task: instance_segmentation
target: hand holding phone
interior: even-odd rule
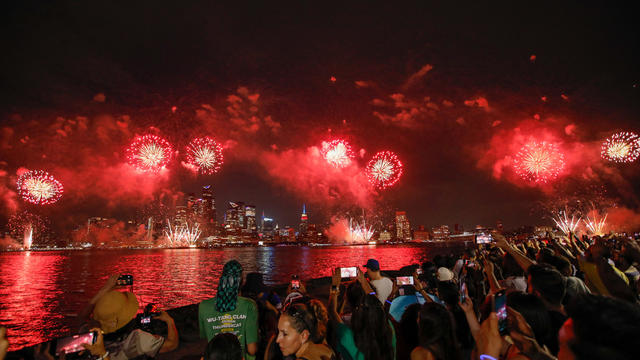
[[[291,289],[292,289],[296,290],[300,288],[300,280],[295,279],[291,281]]]
[[[344,278],[355,278],[357,275],[357,267],[343,267],[345,268],[340,268],[341,272],[341,277]]]
[[[506,298],[506,294],[505,290],[501,290],[495,294],[493,300],[493,311],[497,314],[498,320],[498,329],[501,335],[506,335],[508,332],[507,309]]]
[[[467,286],[465,281],[461,281],[460,284],[460,303],[465,303],[466,299],[467,290]]]
[[[491,234],[476,234],[475,236],[476,244],[489,244],[493,242],[493,238]]]
[[[97,335],[97,331],[91,331],[91,332],[75,335],[74,335],[60,339],[58,339],[56,347],[55,355],[58,356],[63,353],[66,354],[78,352],[84,350],[83,344],[95,344]]]
[[[413,277],[411,276],[402,276],[396,278],[396,283],[398,286],[407,285],[413,285],[414,283]]]

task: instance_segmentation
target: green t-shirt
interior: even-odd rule
[[[246,345],[252,343],[258,343],[258,312],[256,303],[251,299],[238,296],[235,310],[223,313],[216,310],[216,298],[202,301],[199,305],[199,326],[201,338],[206,338],[208,342],[219,333],[226,332],[233,332],[237,337],[245,353],[246,351]],[[247,359],[247,353],[244,358]]]
[[[336,330],[337,346],[337,351],[341,354],[343,359],[348,360],[364,360],[364,354],[360,352],[355,343],[353,331],[346,325],[342,323],[339,323]],[[389,321],[389,326],[391,327],[392,335],[393,357],[396,358],[396,340],[395,331],[392,323]]]

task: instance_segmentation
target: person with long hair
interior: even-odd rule
[[[421,307],[418,317],[418,338],[419,346],[412,351],[410,358],[412,360],[460,360],[460,351],[458,342],[456,336],[454,321],[450,312],[443,306],[439,304],[431,302],[427,302]]]
[[[201,337],[210,341],[218,334],[224,332],[231,332],[237,336],[243,350],[243,357],[251,358],[256,354],[258,346],[258,311],[255,301],[238,295],[242,280],[242,266],[237,260],[231,260],[225,264],[218,285],[217,297],[202,301],[199,305],[199,327]]]
[[[363,297],[353,310],[350,327],[344,324],[337,311],[337,297],[341,279],[340,270],[338,267],[333,273],[330,297],[329,316],[336,325],[336,349],[345,360],[396,360],[396,340],[393,326],[379,299],[371,292]],[[358,271],[358,277],[364,278],[362,272]]]

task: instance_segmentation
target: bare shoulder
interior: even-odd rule
[[[429,350],[422,347],[417,347],[411,352],[410,359],[413,360],[435,360],[435,359],[432,354]]]

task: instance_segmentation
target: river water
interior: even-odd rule
[[[326,276],[336,267],[361,266],[371,257],[380,260],[382,270],[393,270],[432,258],[436,253],[445,251],[421,245],[396,245],[392,246],[356,246],[302,247],[293,246],[202,249],[113,250],[26,252],[0,252],[0,325],[7,327],[10,338],[10,349],[14,350],[53,338],[73,333],[77,328],[77,315],[101,287],[110,274],[132,274],[134,278],[134,292],[142,305],[153,301],[164,308],[172,308],[191,304],[214,296],[219,276],[225,261],[237,259],[243,266],[244,273],[261,271],[268,285],[288,282],[293,274],[298,274],[301,280]]]

